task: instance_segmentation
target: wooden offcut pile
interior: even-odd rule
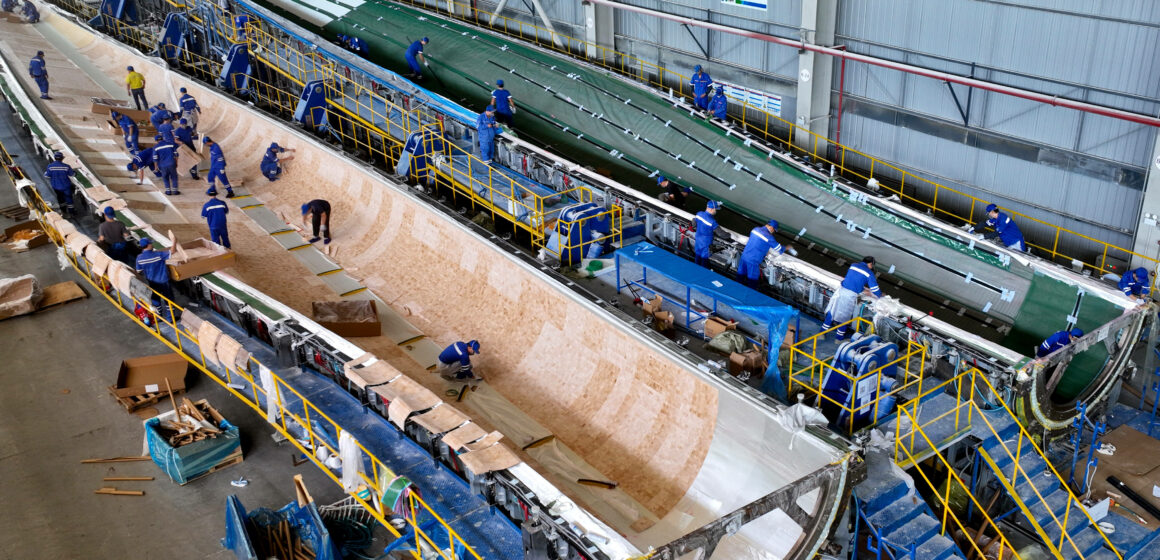
[[[175,419],[165,420],[160,423],[159,429],[172,447],[179,447],[209,438],[216,438],[223,432],[218,427],[224,418],[204,400],[195,403],[184,397],[181,405],[174,407],[180,420]]]
[[[256,527],[250,531],[251,542],[259,558],[275,558],[287,560],[312,560],[316,558],[316,554],[299,538],[298,533],[287,520],[282,520],[276,524]]]

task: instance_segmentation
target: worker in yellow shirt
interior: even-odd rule
[[[125,80],[127,92],[131,95],[138,110],[146,110],[149,106],[145,94],[145,78],[142,74],[135,71],[133,66],[127,66],[128,73]]]

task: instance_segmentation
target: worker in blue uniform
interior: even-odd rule
[[[343,34],[339,34],[338,37],[340,44],[346,49],[364,56],[369,54],[369,49],[365,41],[356,36],[350,36]]]
[[[1146,268],[1141,267],[1124,274],[1121,278],[1118,283],[1119,288],[1126,296],[1136,300],[1144,300],[1149,291],[1149,274]]]
[[[424,36],[421,40],[413,42],[405,51],[405,59],[410,68],[412,73],[409,77],[416,79],[422,79],[422,69],[419,65],[420,61],[425,66],[430,66],[423,53],[424,46],[428,44],[430,40]]]
[[[111,116],[120,127],[123,133],[126,148],[131,151],[135,151],[139,149],[139,128],[136,122],[127,115],[112,111]]]
[[[479,147],[480,159],[485,162],[490,162],[495,154],[495,139],[499,131],[499,126],[495,118],[496,107],[492,106],[488,106],[479,116],[476,123]]]
[[[173,123],[172,114],[169,116],[161,120],[160,124],[156,126],[156,131],[159,136],[161,136],[163,141],[172,143],[175,142],[175,137],[174,132],[175,128]]]
[[[994,231],[983,234],[983,238],[990,239],[998,237],[1003,245],[1009,249],[1026,252],[1027,248],[1022,233],[1014,221],[1007,215],[999,211],[997,205],[992,203],[986,207],[987,219],[969,228],[968,233],[980,232],[986,227],[990,227]]]
[[[145,169],[147,168],[154,172],[156,176],[161,177],[154,163],[153,151],[154,147],[150,147],[134,152],[131,160],[127,167],[128,170],[136,173],[137,177],[134,182],[139,185],[143,183]],[[160,137],[155,137],[156,142],[160,140]]]
[[[874,270],[875,260],[873,256],[867,256],[862,261],[851,264],[839,288],[831,297],[825,309],[825,318],[821,328],[825,331],[831,328],[836,324],[842,324],[837,330],[837,339],[842,340],[846,337],[848,325],[844,324],[854,317],[854,313],[859,297],[866,289],[870,289],[870,294],[876,298],[881,297],[881,291],[877,283]]]
[[[695,217],[694,257],[696,264],[707,267],[710,265],[711,247],[718,224],[715,218],[719,205],[716,200],[709,200],[704,211],[698,212]]]
[[[324,244],[329,244],[331,241],[330,220],[331,214],[331,206],[328,201],[320,199],[316,199],[303,204],[301,208],[303,226],[305,227],[308,214],[311,218],[312,232],[313,236],[308,242],[313,243],[319,241],[320,237],[324,240]]]
[[[207,195],[217,193],[215,185],[215,180],[220,181],[227,191],[226,198],[233,198],[235,195],[230,184],[225,172],[226,166],[226,161],[219,144],[215,143],[210,137],[203,137],[203,145],[208,147],[209,169],[207,180],[209,187],[206,192]]]
[[[281,146],[275,142],[268,147],[263,156],[260,166],[261,173],[272,182],[278,180],[283,170],[279,163],[292,160],[295,156],[281,156],[286,152],[294,152],[296,149],[289,149]]]
[[[773,251],[778,255],[784,253],[785,249],[774,237],[779,225],[777,221],[772,219],[766,224],[752,229],[741,256],[737,269],[737,279],[755,290],[757,288],[763,263],[768,252]]]
[[[142,250],[136,260],[136,271],[143,274],[149,286],[155,292],[151,297],[151,302],[157,310],[166,310],[170,307],[162,300],[162,296],[170,301],[174,301],[174,294],[172,289],[167,261],[170,255],[169,251],[161,251],[155,250],[151,239],[145,238],[140,240],[139,245]]]
[[[38,10],[34,4],[29,0],[24,0],[22,7],[22,13],[28,23],[38,23],[40,19],[40,15]]]
[[[1063,348],[1078,339],[1084,337],[1084,331],[1078,328],[1071,328],[1073,329],[1057,331],[1036,347],[1035,354],[1037,358],[1043,357],[1053,353]]]
[[[437,371],[443,378],[462,380],[476,378],[471,361],[471,355],[479,355],[480,349],[479,341],[474,340],[467,342],[460,341],[450,345],[442,351],[438,357]]]
[[[695,106],[703,110],[708,108],[709,102],[709,89],[713,83],[712,79],[707,72],[704,72],[701,65],[694,66],[694,74],[690,81],[693,90]]]
[[[53,157],[54,161],[47,165],[43,176],[48,179],[56,197],[63,214],[68,215],[73,213],[73,193],[74,187],[71,178],[75,176],[75,169],[63,162],[64,156],[61,152],[55,152]]]
[[[657,179],[657,186],[663,191],[657,196],[661,201],[683,210],[688,197],[692,192],[691,188],[677,184],[661,174]]]
[[[727,120],[728,114],[728,100],[725,94],[723,87],[717,87],[715,92],[709,104],[709,109],[712,113],[714,118],[724,121]]]
[[[495,118],[497,122],[512,126],[515,110],[516,112],[514,101],[509,90],[505,89],[504,79],[496,79],[496,89],[492,91],[491,105],[496,107],[496,114]]]
[[[178,126],[174,131],[174,135],[177,143],[184,145],[192,150],[196,150],[194,142],[194,137],[196,133],[185,118],[181,118],[178,122]],[[196,164],[189,168],[190,177],[195,180],[200,180],[198,165]]]
[[[195,135],[199,118],[201,109],[195,98],[187,92],[187,88],[183,87],[179,89],[181,95],[178,101],[178,108],[181,114],[180,118],[185,120],[191,128]]]
[[[7,12],[14,12],[17,5],[17,0],[2,0],[0,3],[0,10]]]
[[[171,141],[163,139],[153,147],[153,155],[155,167],[160,174],[165,190],[165,195],[179,195],[178,185],[177,158],[177,154],[176,145]]]
[[[201,216],[206,219],[210,234],[211,241],[220,245],[228,249],[231,247],[228,235],[227,222],[227,216],[229,212],[228,206],[225,202],[218,199],[215,194],[208,195],[211,197],[203,206]]]
[[[150,121],[155,129],[159,127],[164,120],[173,118],[173,113],[167,109],[164,103],[159,103],[150,109],[151,114]]]
[[[37,85],[40,91],[40,98],[48,100],[52,99],[49,95],[49,83],[47,70],[45,64],[44,51],[37,51],[36,55],[30,60],[29,67],[29,73]]]

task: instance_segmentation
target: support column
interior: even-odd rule
[[[831,104],[830,103],[834,60],[827,56],[816,56],[813,51],[801,50],[799,54],[799,63],[795,123],[804,130],[799,130],[794,139],[801,147],[812,148],[814,143],[805,129],[826,137],[829,133]],[[802,0],[801,17],[802,42],[830,47],[834,43],[836,30],[837,0]],[[820,151],[824,146],[818,145]]]
[[[600,60],[611,57],[614,46],[614,15],[615,11],[612,6],[594,4],[590,2],[583,2],[585,17],[585,39],[588,44],[586,48],[586,56],[590,59]],[[596,48],[596,46],[604,47],[604,49]]]
[[[1160,210],[1160,129],[1153,133],[1154,141],[1152,153],[1149,163],[1133,251],[1139,254],[1155,258],[1160,254]],[[1135,256],[1130,264],[1132,268],[1143,266],[1151,270],[1155,268],[1154,264]],[[1157,295],[1153,293],[1154,300]]]

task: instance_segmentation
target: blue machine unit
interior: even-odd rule
[[[117,20],[130,25],[136,25],[138,22],[138,13],[136,4],[134,0],[102,0],[97,15],[90,20],[89,24],[100,29],[104,27],[104,23],[109,20]]]
[[[315,80],[306,83],[300,96],[294,115],[294,120],[304,124],[315,130],[321,131],[327,129],[326,97],[325,88],[322,81]]]
[[[895,360],[898,355],[898,345],[884,341],[876,335],[868,335],[844,343],[839,346],[833,360],[834,369],[845,372],[858,381],[852,391],[851,379],[832,370],[828,370],[822,381],[821,393],[855,412],[853,422],[855,427],[883,417],[892,412],[895,400],[893,396],[884,398],[878,405],[875,417],[875,406],[870,406],[883,391],[888,391],[894,386],[897,373],[897,364],[889,364],[878,375],[866,376],[871,372]],[[841,409],[831,401],[822,402],[822,408],[833,421],[839,426],[849,425],[849,411]]]
[[[565,208],[560,211],[556,224],[547,244],[548,250],[559,254],[561,263],[567,265],[579,262],[584,258],[597,258],[604,252],[601,243],[594,243],[587,245],[587,254],[584,254],[585,246],[581,246],[584,241],[603,237],[609,233],[611,224],[607,216],[600,219],[588,219],[604,212],[604,208],[592,203],[578,203]],[[561,246],[568,247],[562,250]]]
[[[443,153],[445,149],[443,137],[435,131],[429,129],[421,132],[415,132],[410,134],[406,141],[395,170],[396,174],[403,176],[409,176],[413,174],[420,180],[426,182],[430,157],[430,153]]]
[[[170,13],[166,17],[158,42],[158,52],[160,56],[171,62],[179,61],[183,50],[186,48],[186,30],[188,22],[184,14],[176,13]]]
[[[237,93],[244,93],[248,88],[252,67],[247,47],[243,44],[235,44],[230,49],[222,66],[219,83],[226,91]]]

